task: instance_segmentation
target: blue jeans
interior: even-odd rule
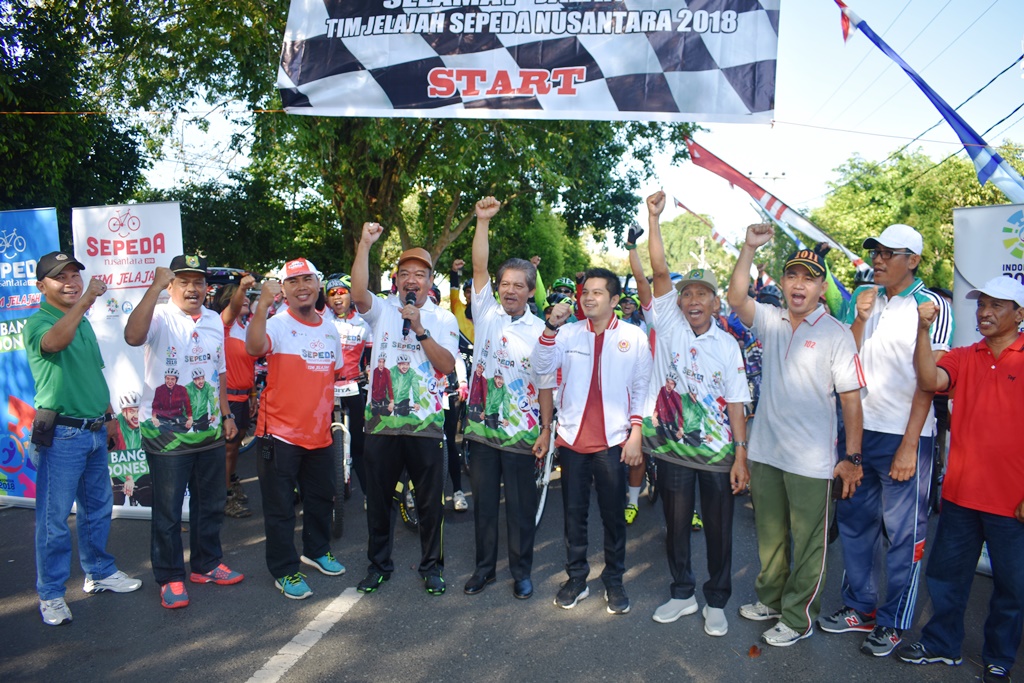
[[[190,564],[192,573],[205,573],[220,565],[222,554],[219,534],[223,522],[226,499],[225,475],[226,467],[225,445],[221,445],[195,453],[169,455],[146,451],[153,484],[153,501],[151,525],[151,558],[155,579],[160,584],[185,580],[185,574],[181,533],[182,508],[187,485],[189,493],[189,506]]]
[[[624,514],[627,488],[627,466],[620,461],[622,447],[616,446],[603,451],[590,454],[582,454],[561,447],[559,456],[562,474],[561,482],[565,517],[565,541],[567,552],[566,572],[570,578],[588,579],[589,567],[587,559],[587,520],[590,502],[591,481],[596,489],[599,508],[604,530],[605,567],[601,575],[606,588],[622,586],[625,569],[626,525]]]
[[[63,597],[65,593],[65,582],[69,579],[72,544],[67,520],[73,504],[77,501],[76,523],[79,540],[79,555],[83,572],[97,580],[106,578],[117,571],[114,559],[106,550],[113,500],[106,445],[107,433],[102,429],[95,432],[59,425],[55,429],[53,444],[48,447],[38,446],[33,459],[37,467],[35,516],[36,520],[35,547],[37,575],[37,591],[42,601]]]
[[[943,500],[936,535],[928,562],[926,580],[934,614],[922,631],[921,641],[929,651],[949,657],[960,657],[964,633],[964,616],[982,544],[987,540],[993,573],[993,589],[984,630],[983,663],[1012,669],[1021,638],[1024,609],[1024,525],[1015,519],[974,510]]]

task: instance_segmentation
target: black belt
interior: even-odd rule
[[[251,390],[247,389],[243,390],[233,389],[228,388],[226,392],[230,395],[243,396],[249,396]]]
[[[102,429],[106,421],[105,417],[87,419],[70,417],[61,415],[56,418],[55,423],[57,425],[72,427],[84,430],[95,431]]]

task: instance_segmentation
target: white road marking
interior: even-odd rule
[[[350,587],[337,597],[319,614],[311,621],[288,643],[283,646],[275,656],[271,657],[261,669],[255,672],[249,680],[249,683],[275,683],[311,649],[355,604],[363,596],[354,587]]]

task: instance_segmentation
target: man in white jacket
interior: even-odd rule
[[[625,566],[626,524],[624,514],[626,491],[626,466],[641,463],[641,411],[646,399],[652,363],[646,336],[638,327],[622,323],[613,313],[622,292],[618,276],[604,268],[586,271],[580,303],[586,319],[565,325],[572,312],[570,304],[556,303],[532,357],[537,374],[561,372],[558,399],[558,425],[555,444],[559,445],[565,518],[568,580],[562,585],[554,604],[568,610],[588,596],[587,515],[590,498],[590,483],[593,479],[604,529],[605,565],[602,575],[609,614],[626,614],[631,606],[622,583]]]

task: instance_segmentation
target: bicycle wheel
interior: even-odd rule
[[[411,531],[417,531],[419,523],[418,514],[416,507],[407,505],[407,495],[412,497],[413,493],[413,488],[410,480],[405,479],[398,482],[396,489],[396,495],[398,499],[399,512],[404,525]]]
[[[649,454],[645,456],[645,477],[647,485],[647,495],[649,503],[653,504],[658,500],[659,491],[657,484],[657,462],[655,457]]]
[[[344,526],[344,511],[345,461],[346,457],[345,448],[345,434],[343,425],[335,424],[332,428],[332,442],[331,451],[334,469],[336,488],[332,509],[331,524],[331,535],[335,540],[343,536]]]
[[[535,472],[536,476],[536,483],[538,490],[538,501],[537,510],[535,516],[535,526],[539,526],[545,510],[546,504],[553,466],[554,456],[554,449],[550,448],[543,459],[535,459],[536,468]]]

